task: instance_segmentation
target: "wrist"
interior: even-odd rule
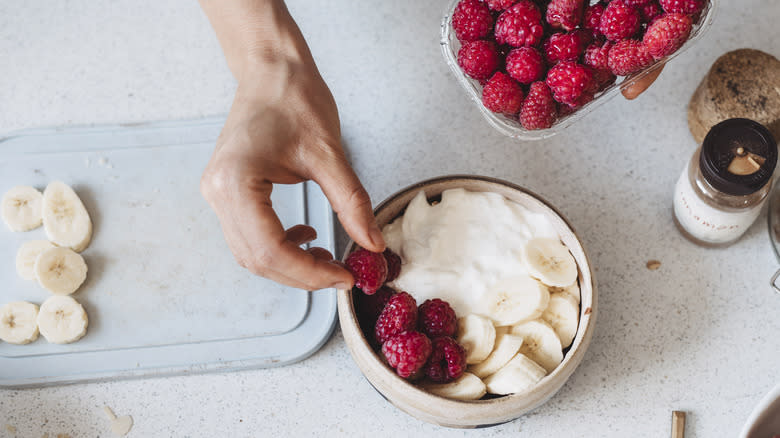
[[[277,70],[281,67],[297,64],[313,63],[308,47],[297,25],[287,9],[283,0],[234,0],[227,2],[219,0],[201,0],[201,5],[212,23],[224,52],[227,62],[236,79],[241,82],[244,77],[253,76],[266,70]]]
[[[281,37],[264,41],[258,40],[247,46],[246,50],[241,56],[240,67],[234,74],[239,83],[262,81],[266,77],[288,73],[296,66],[304,65],[307,57],[291,39]]]

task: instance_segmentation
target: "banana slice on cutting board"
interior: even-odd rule
[[[504,326],[513,325],[523,321],[532,320],[538,318],[548,305],[549,295],[548,288],[532,277],[526,275],[522,275],[505,279],[494,285],[486,294],[485,298],[487,313],[497,326]]]
[[[546,285],[563,287],[568,286],[576,281],[578,272],[576,262],[566,246],[556,239],[544,238],[537,238],[529,241],[523,249],[522,253],[524,262],[531,276],[537,278]]]
[[[55,248],[56,246],[50,242],[45,240],[35,240],[23,243],[17,252],[16,259],[16,267],[18,275],[26,280],[35,280],[36,278],[34,267],[38,256],[44,251]]]
[[[442,384],[426,383],[420,385],[423,389],[436,395],[447,398],[459,400],[475,400],[479,399],[486,394],[486,385],[480,378],[468,372],[464,372],[461,377],[451,382]]]
[[[557,293],[550,296],[550,301],[547,308],[540,318],[552,326],[559,338],[563,348],[568,347],[572,343],[577,331],[579,319],[579,305],[575,299],[570,295],[566,293]]]
[[[548,286],[548,290],[551,295],[558,293],[564,293],[569,295],[575,300],[578,305],[581,301],[580,288],[576,280],[574,283],[568,286],[563,287],[553,286]]]
[[[56,295],[68,295],[74,292],[82,285],[86,278],[87,274],[87,266],[82,256],[69,248],[56,247],[43,251],[37,258],[34,267],[34,271],[39,284],[44,288]]]
[[[469,367],[468,371],[479,377],[484,378],[496,372],[503,367],[517,354],[521,347],[523,342],[523,338],[519,336],[506,333],[497,336],[494,349],[488,357],[482,362],[473,366]]]
[[[40,308],[37,319],[39,331],[49,343],[64,344],[74,342],[80,339],[86,334],[88,323],[88,318],[83,306],[70,296],[61,296],[55,295],[44,301]]]
[[[511,333],[523,338],[523,344],[519,351],[544,368],[548,372],[552,372],[563,359],[562,347],[561,342],[553,328],[545,321],[538,319],[513,326]]]
[[[492,394],[503,395],[518,393],[522,392],[531,388],[539,382],[546,374],[546,370],[521,353],[517,353],[509,362],[496,372],[483,380],[485,384],[488,392]]]
[[[42,223],[42,214],[43,196],[37,189],[27,186],[17,186],[5,193],[0,203],[0,215],[2,219],[11,230],[15,232],[22,232],[31,230],[39,227]]]
[[[495,327],[490,319],[474,314],[470,314],[458,319],[458,324],[457,341],[464,349],[466,353],[466,360],[467,364],[476,364],[481,362],[489,356],[493,349],[496,337],[496,331]]]
[[[27,344],[34,341],[38,338],[39,332],[37,321],[39,310],[37,305],[27,302],[12,302],[0,307],[0,339],[8,343],[17,344]]]
[[[61,247],[68,247],[77,252],[83,251],[90,243],[92,235],[92,223],[89,215],[81,200],[71,187],[61,182],[52,182],[46,188],[43,195],[43,223],[46,234],[50,241]]]

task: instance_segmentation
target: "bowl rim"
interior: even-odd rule
[[[769,409],[780,405],[780,382],[779,382],[767,393],[766,393],[754,407],[748,418],[744,424],[739,436],[741,438],[750,438],[752,435],[757,433],[762,425],[772,413]]]
[[[498,424],[515,419],[542,404],[558,392],[581,362],[593,335],[597,314],[597,286],[592,264],[579,236],[569,221],[560,211],[544,198],[529,190],[511,182],[497,178],[477,175],[453,174],[427,179],[402,188],[377,205],[373,212],[378,215],[387,207],[394,204],[401,197],[428,187],[450,181],[465,180],[473,180],[504,187],[528,196],[552,212],[569,230],[575,239],[587,265],[587,275],[579,265],[580,273],[579,282],[586,278],[590,280],[590,305],[588,309],[581,305],[580,313],[581,319],[586,319],[584,328],[578,331],[577,335],[560,365],[542,379],[539,384],[524,392],[486,400],[463,401],[446,398],[428,392],[400,377],[382,362],[382,358],[373,350],[360,329],[354,306],[352,290],[338,290],[338,301],[340,325],[351,355],[361,371],[372,386],[386,398],[401,409],[419,418],[418,412],[413,413],[394,402],[387,393],[387,389],[410,391],[415,396],[443,405],[443,410],[453,410],[478,407],[482,410],[503,407],[509,408],[536,392],[542,391],[541,397],[537,396],[532,407],[493,424]],[[372,380],[363,368],[360,359],[356,357],[357,347],[374,357],[376,367],[372,370],[380,374]],[[432,417],[423,419],[438,424],[455,427],[470,427],[474,424],[444,424],[438,419]],[[351,239],[345,248],[342,261],[358,246]]]

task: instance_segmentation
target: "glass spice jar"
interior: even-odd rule
[[[748,119],[736,118],[724,121],[712,127],[686,167],[676,185],[674,196],[674,217],[676,225],[684,236],[695,243],[705,246],[725,246],[738,240],[756,219],[769,195],[773,175],[778,159],[777,143],[765,126]]]

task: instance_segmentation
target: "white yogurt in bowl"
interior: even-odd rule
[[[440,202],[430,205],[422,189],[410,202],[403,215],[384,227],[383,232],[388,247],[402,257],[403,265],[400,276],[390,285],[396,289],[406,291],[420,303],[427,299],[439,298],[449,302],[458,316],[474,313],[487,315],[485,296],[492,286],[504,279],[528,273],[521,255],[522,248],[533,238],[560,238],[550,220],[541,213],[536,213],[499,194],[490,192],[474,192],[459,188],[443,190]]]

